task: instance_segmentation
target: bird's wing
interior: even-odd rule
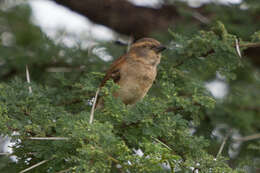
[[[116,84],[120,79],[120,69],[122,65],[123,65],[126,60],[127,56],[125,55],[124,55],[120,57],[116,60],[115,60],[107,71],[105,76],[101,83],[100,87],[103,87],[105,84],[107,80],[112,79]]]

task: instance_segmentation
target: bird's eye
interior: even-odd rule
[[[144,45],[143,48],[145,48],[149,49],[151,47],[148,45]]]

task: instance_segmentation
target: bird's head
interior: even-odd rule
[[[143,38],[136,41],[136,42],[132,44],[129,51],[137,55],[137,57],[141,57],[141,58],[146,60],[149,63],[153,65],[158,65],[160,61],[161,56],[161,52],[167,48],[164,46],[158,41],[152,38]]]
[[[167,48],[158,41],[152,38],[143,38],[138,40],[133,44],[132,44],[130,49],[145,49],[153,51],[158,54],[162,52],[162,51],[166,49]]]

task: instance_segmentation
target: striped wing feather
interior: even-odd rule
[[[116,84],[120,79],[120,69],[122,65],[126,60],[126,56],[124,55],[120,57],[116,60],[115,60],[107,71],[105,76],[101,83],[100,87],[103,87],[105,84],[107,80],[112,79]]]

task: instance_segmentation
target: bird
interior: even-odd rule
[[[126,105],[135,105],[138,101],[142,100],[147,93],[151,87],[156,77],[157,73],[157,66],[159,65],[161,58],[161,52],[167,48],[158,41],[152,38],[141,38],[132,44],[128,52],[120,57],[114,61],[108,69],[105,76],[100,84],[99,88],[102,88],[108,80],[112,79],[115,83],[119,85],[119,89],[114,92],[113,96],[120,99]],[[98,98],[96,109],[104,107],[104,102],[102,98]]]

